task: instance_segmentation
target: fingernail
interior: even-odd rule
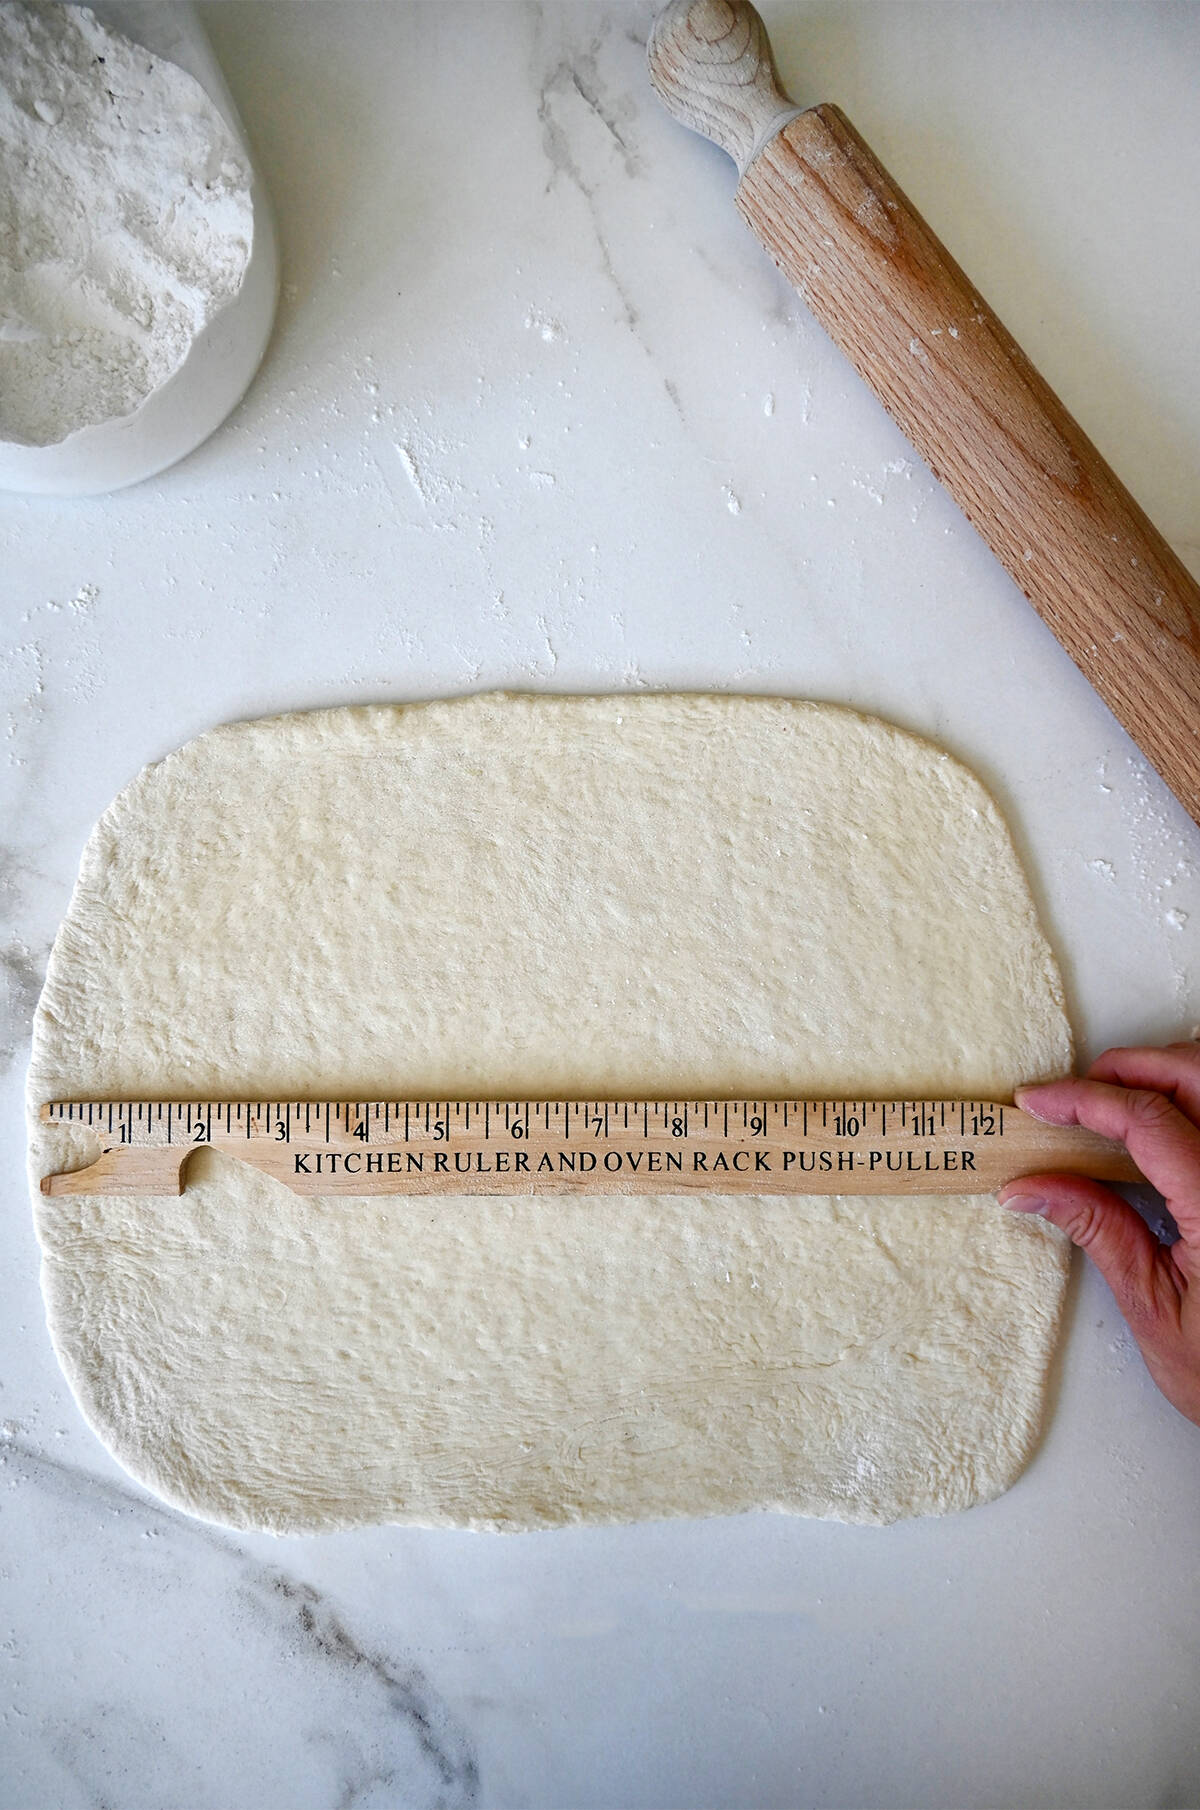
[[[1029,1194],[1012,1194],[1005,1199],[999,1204],[1018,1212],[1037,1214],[1044,1214],[1049,1206],[1049,1202],[1045,1198]]]

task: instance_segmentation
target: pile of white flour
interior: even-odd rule
[[[239,292],[252,247],[251,171],[235,137],[202,87],[179,67],[106,30],[86,8],[0,0],[0,439],[32,446],[54,445],[82,427],[130,414],[182,364],[197,333]]]

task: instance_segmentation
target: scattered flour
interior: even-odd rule
[[[561,322],[532,306],[525,317],[525,330],[536,331],[542,340],[548,343],[556,343],[564,339],[564,329]]]
[[[79,428],[130,414],[182,364],[196,335],[242,286],[252,246],[251,174],[238,143],[203,88],[182,69],[109,32],[84,7],[0,0],[0,437],[27,446],[53,446]]]

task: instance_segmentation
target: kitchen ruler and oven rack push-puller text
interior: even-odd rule
[[[102,1151],[88,1166],[44,1177],[44,1194],[178,1195],[183,1189],[186,1160],[197,1149],[216,1150],[250,1164],[300,1194],[639,1194],[650,1193],[909,1194],[989,1192],[1023,1174],[1057,1169],[1128,1183],[1144,1179],[1122,1147],[1081,1128],[1048,1126],[1012,1105],[978,1100],[701,1100],[183,1101],[55,1101],[41,1107],[42,1120],[96,1138]]]

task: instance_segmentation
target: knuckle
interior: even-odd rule
[[[1141,1129],[1156,1130],[1170,1124],[1176,1118],[1176,1109],[1171,1101],[1161,1093],[1146,1089],[1136,1089],[1129,1093],[1129,1110],[1132,1121]]]
[[[1090,1249],[1099,1234],[1103,1221],[1103,1213],[1092,1201],[1075,1200],[1054,1216],[1057,1222],[1073,1243],[1085,1250]]]

